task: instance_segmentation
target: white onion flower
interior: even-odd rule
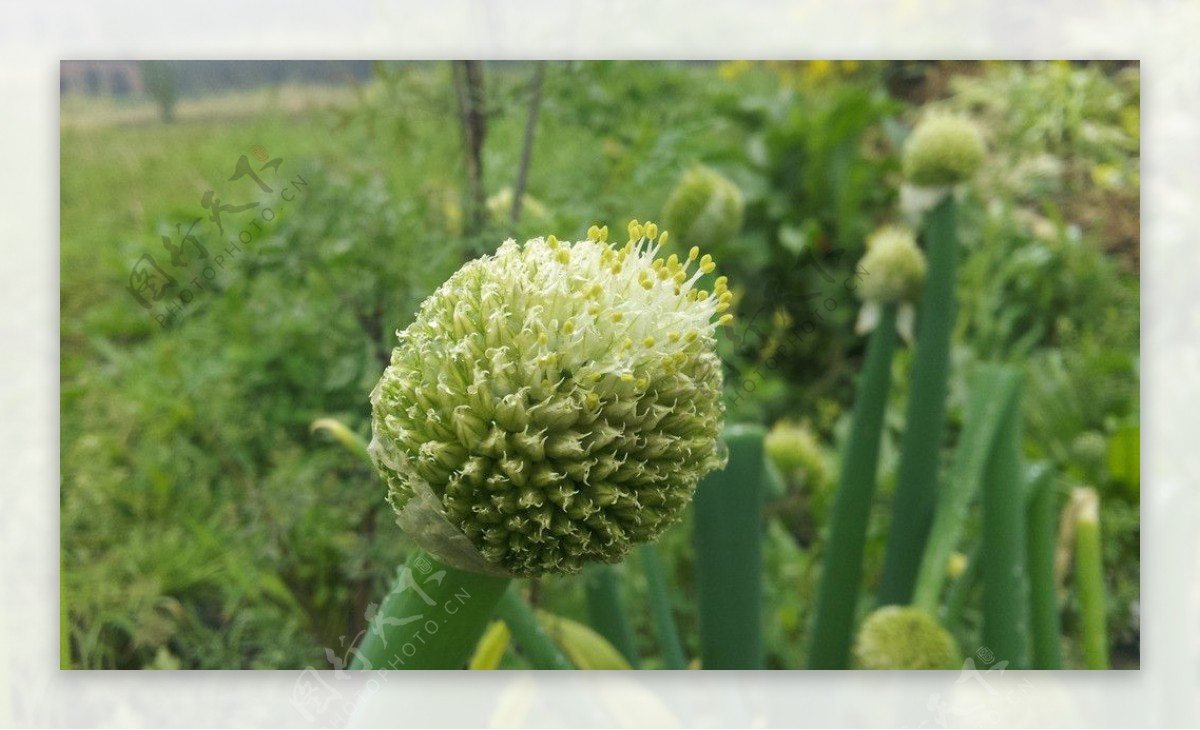
[[[628,243],[618,248],[606,243],[607,227],[590,229],[588,240],[568,244],[547,236],[518,244],[509,239],[497,252],[466,264],[423,303],[413,324],[401,332],[390,364],[372,393],[373,421],[372,459],[385,479],[402,527],[425,549],[449,563],[476,572],[518,576],[576,572],[587,561],[618,562],[634,544],[653,540],[679,518],[701,476],[725,462],[717,443],[723,420],[721,365],[715,353],[715,328],[731,320],[726,278],[716,278],[711,292],[699,289],[701,278],[715,269],[713,261],[693,247],[687,259],[655,257],[668,235],[653,224],[633,222]]]

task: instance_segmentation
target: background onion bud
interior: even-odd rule
[[[687,259],[655,259],[663,238],[652,223],[630,223],[630,241],[619,249],[606,243],[607,229],[591,228],[588,240],[572,243],[540,238],[519,245],[509,239],[497,252],[466,264],[423,303],[413,324],[401,332],[390,363],[371,396],[373,406],[371,456],[386,482],[400,522],[423,548],[457,567],[521,576],[577,572],[586,561],[618,562],[634,544],[652,540],[680,517],[702,475],[724,463],[717,441],[723,421],[721,365],[715,353],[715,327],[728,321],[729,296],[724,278],[718,278],[711,293],[697,289],[698,278],[714,269],[713,261],[693,248]],[[474,559],[462,556],[464,544]]]
[[[912,184],[923,187],[935,187],[953,185],[966,181],[980,166],[984,158],[985,148],[982,136],[975,124],[964,117],[946,114],[930,114],[918,124],[905,144],[902,162],[904,175]]]
[[[664,222],[681,245],[708,248],[722,246],[737,234],[743,224],[744,206],[743,196],[737,185],[714,170],[704,166],[696,166],[685,173],[669,197],[664,209]]]
[[[828,471],[818,438],[808,426],[779,420],[772,428],[765,438],[764,445],[765,452],[779,470],[790,478],[798,478],[811,490],[820,490],[828,480]]]
[[[867,251],[860,263],[866,274],[857,292],[864,301],[881,303],[910,302],[917,299],[924,282],[927,266],[925,256],[917,246],[913,234],[908,230],[896,227],[883,227],[867,240]]]
[[[854,649],[855,659],[862,669],[894,670],[952,669],[957,659],[957,647],[952,637],[928,612],[916,607],[891,605],[878,609],[868,616],[860,629]]]

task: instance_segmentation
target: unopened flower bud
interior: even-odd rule
[[[925,256],[917,246],[913,234],[905,229],[894,227],[885,227],[880,229],[868,239],[866,253],[861,261],[863,280],[857,291],[864,301],[881,303],[910,302],[917,299],[924,282],[927,266]]]
[[[828,470],[818,439],[809,427],[784,421],[775,424],[765,438],[764,448],[767,455],[781,472],[789,477],[801,479],[809,490],[819,490],[824,486],[828,478]]]
[[[878,609],[868,616],[861,627],[854,648],[854,654],[858,665],[864,669],[893,670],[952,669],[957,658],[957,648],[952,637],[928,612],[916,607],[892,605]]]
[[[915,185],[923,187],[951,186],[964,182],[971,177],[984,160],[985,148],[982,136],[975,124],[963,117],[945,114],[932,114],[918,124],[905,144],[902,163],[905,177]]]
[[[720,247],[734,237],[742,227],[744,211],[743,195],[737,185],[714,170],[703,166],[697,166],[685,173],[668,199],[664,211],[664,219],[674,238],[681,246],[700,248]]]

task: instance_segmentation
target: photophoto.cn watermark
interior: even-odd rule
[[[205,212],[192,220],[176,223],[173,234],[160,236],[163,252],[145,253],[132,265],[126,289],[136,303],[149,312],[163,330],[177,323],[203,292],[211,291],[220,272],[266,232],[284,209],[305,194],[309,184],[301,175],[294,175],[289,181],[281,170],[283,158],[271,158],[263,144],[255,144],[250,151],[256,162],[243,153],[234,164],[232,173],[221,191],[207,189],[200,197],[200,209]],[[247,195],[258,195],[258,200],[245,201]]]
[[[968,724],[975,726],[991,726],[996,718],[985,718],[980,716],[1008,707],[1018,707],[1032,698],[1033,683],[1026,677],[1003,676],[1010,661],[997,659],[996,654],[984,645],[976,650],[975,655],[966,657],[953,685],[946,694],[936,692],[927,697],[926,708],[933,715],[916,727],[953,727]],[[977,656],[984,668],[980,670],[975,661]]]
[[[402,617],[391,616],[381,612],[379,604],[370,604],[365,613],[367,627],[352,638],[340,637],[342,654],[327,646],[325,654],[332,672],[322,672],[311,666],[302,671],[293,688],[291,703],[308,720],[329,727],[346,727],[357,704],[381,689],[388,676],[387,670],[406,668],[407,661],[416,655],[420,647],[441,631],[447,622],[474,598],[468,588],[461,587],[439,602],[431,597],[425,588],[431,584],[440,586],[446,575],[446,570],[436,570],[428,559],[420,555],[411,566],[405,565],[398,570],[397,585],[387,600],[393,600],[409,591],[414,591],[420,598],[424,608],[420,613]],[[391,651],[392,659],[382,666],[374,666],[359,651],[363,638],[369,634],[376,637],[388,648],[387,627],[412,625],[413,629],[405,633],[405,640]],[[352,675],[347,669],[357,658],[361,670]],[[331,673],[333,681],[327,679]]]

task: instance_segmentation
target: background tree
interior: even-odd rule
[[[174,120],[174,109],[178,96],[178,72],[173,61],[145,61],[141,63],[142,73],[146,89],[158,104],[162,121],[168,124]]]

